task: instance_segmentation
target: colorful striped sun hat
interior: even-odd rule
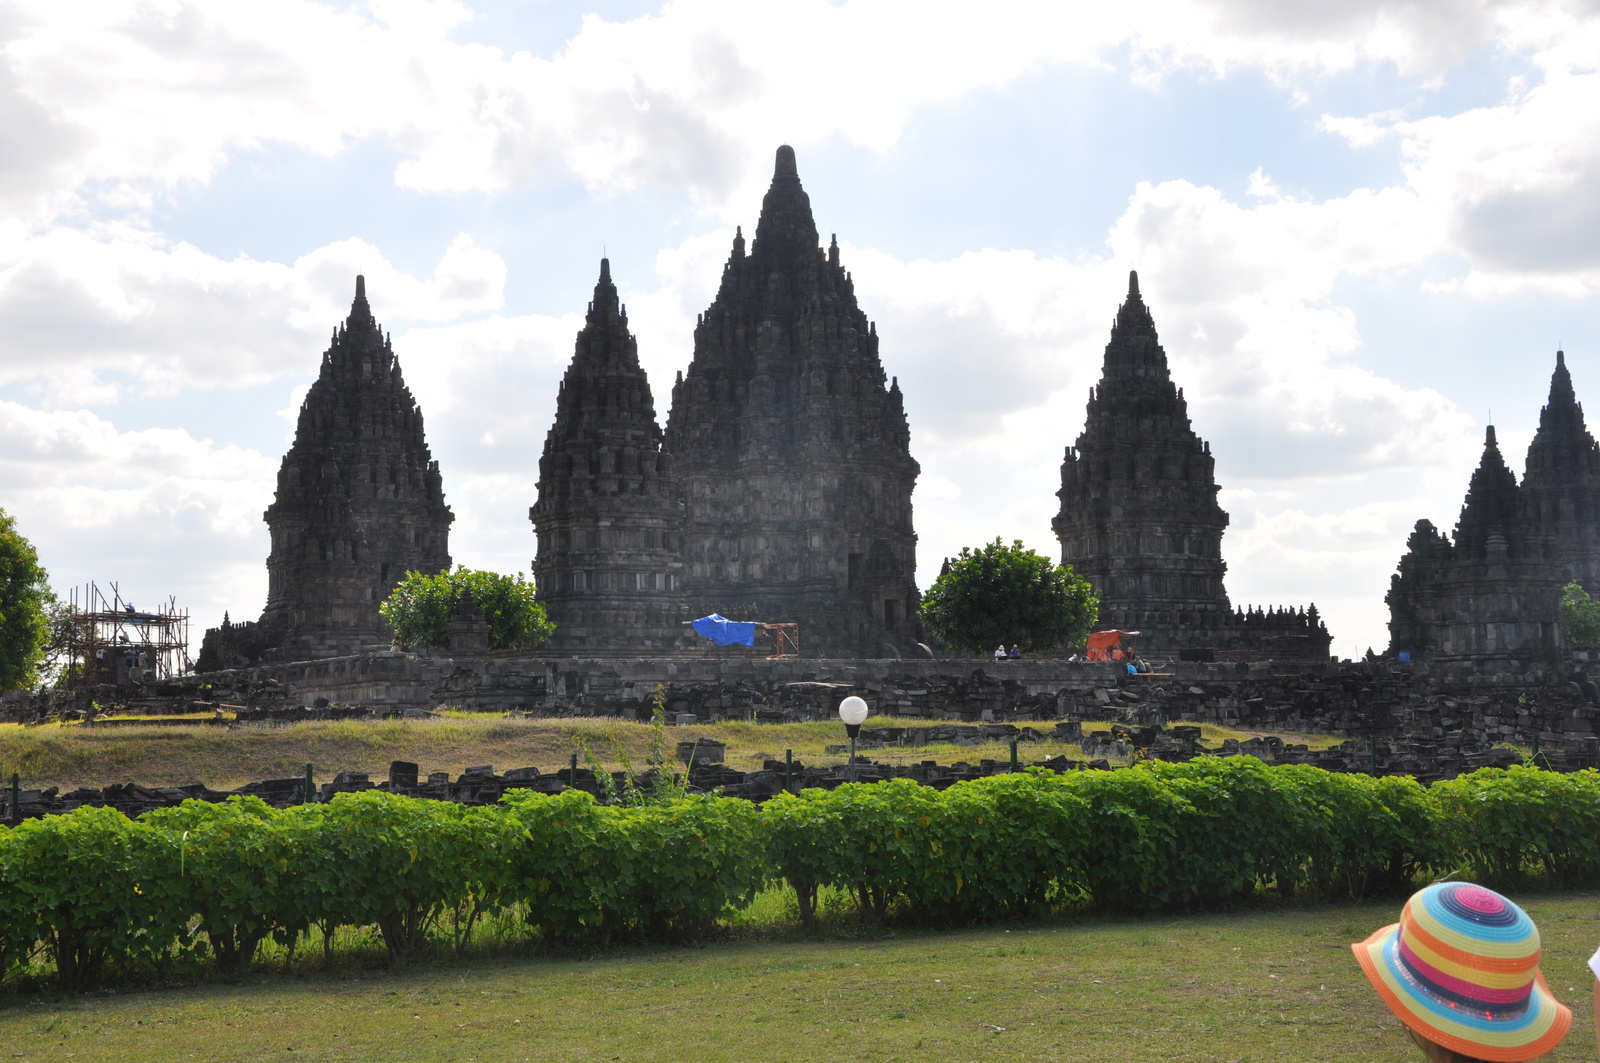
[[[1546,1054],[1562,1040],[1573,1021],[1570,1010],[1552,997],[1539,969],[1541,946],[1537,927],[1519,906],[1494,891],[1469,883],[1452,882],[1432,885],[1414,894],[1403,908],[1400,923],[1385,927],[1352,948],[1364,971],[1388,1007],[1412,1030],[1444,1048],[1493,1063],[1519,1063]]]

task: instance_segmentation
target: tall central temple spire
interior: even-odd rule
[[[915,548],[910,497],[919,468],[911,454],[901,391],[882,371],[875,327],[858,307],[850,275],[840,264],[836,241],[823,250],[790,146],[778,148],[773,176],[748,254],[742,231],[735,237],[716,298],[696,325],[693,361],[675,387],[665,440],[685,499],[686,589],[691,611],[773,622],[800,622],[804,651],[874,656],[908,643],[917,596],[914,584]]]
[[[806,256],[815,252],[819,240],[808,196],[801,185],[793,149],[786,145],[778,148],[773,179],[764,198],[751,255],[774,261]]]

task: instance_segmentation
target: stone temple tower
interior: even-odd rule
[[[910,495],[920,468],[909,452],[909,433],[898,383],[884,377],[875,329],[859,307],[836,242],[823,250],[791,147],[782,146],[748,255],[741,230],[725,267],[717,296],[696,326],[693,361],[675,385],[665,441],[685,502],[685,594],[693,615],[716,611],[732,619],[799,623],[802,654],[882,657],[913,645],[915,542]]]
[[[1558,350],[1547,401],[1528,452],[1521,486],[1499,452],[1493,426],[1488,427],[1482,459],[1473,475],[1452,537],[1441,535],[1430,521],[1418,520],[1385,599],[1390,608],[1390,651],[1478,662],[1549,657],[1561,648],[1560,600],[1566,583],[1576,579],[1592,592],[1600,590],[1600,448],[1586,426],[1562,352]]]
[[[1418,521],[1385,600],[1391,607],[1391,649],[1447,657],[1481,657],[1543,652],[1555,648],[1557,603],[1560,594],[1559,565],[1547,564],[1542,555],[1538,526],[1529,519],[1525,494],[1501,455],[1493,426],[1488,426],[1481,461],[1472,476],[1452,539],[1440,535],[1428,521]]]
[[[1152,317],[1141,297],[1136,273],[1130,273],[1128,294],[1117,315],[1105,353],[1102,379],[1090,393],[1085,430],[1067,451],[1061,472],[1060,510],[1052,525],[1062,545],[1063,562],[1091,582],[1100,601],[1100,625],[1128,630],[1164,630],[1215,623],[1231,611],[1223,580],[1226,569],[1220,544],[1229,516],[1219,507],[1210,447],[1192,431],[1182,390],[1173,384]]]
[[[377,608],[410,569],[431,574],[449,568],[448,536],[453,514],[444,501],[440,470],[425,441],[422,413],[404,381],[394,351],[373,316],[359,275],[350,316],[335,334],[300,411],[296,437],[280,468],[275,499],[263,515],[271,532],[268,600],[256,633],[272,657],[288,660],[335,656],[389,645],[390,633]]]
[[[688,638],[684,626],[681,507],[672,490],[651,390],[606,260],[602,258],[599,279],[569,367],[560,386],[554,424],[548,432],[540,462],[537,503],[529,511],[538,543],[533,568],[540,598],[557,628],[549,647],[555,651],[648,653],[668,648]]]

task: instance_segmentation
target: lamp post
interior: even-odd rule
[[[850,754],[849,759],[850,781],[854,782],[856,778],[855,751],[857,738],[862,724],[868,716],[869,711],[867,703],[859,697],[853,695],[844,699],[839,706],[839,715],[845,726],[850,742]]]

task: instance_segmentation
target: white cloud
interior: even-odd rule
[[[213,175],[230,155],[276,143],[330,156],[355,139],[382,138],[404,154],[395,178],[404,187],[434,192],[499,191],[565,173],[604,193],[648,184],[686,190],[712,207],[744,201],[765,175],[759,159],[778,137],[802,147],[837,139],[881,151],[891,147],[916,106],[1003,84],[1039,67],[1106,63],[1125,54],[1148,85],[1174,67],[1267,69],[1277,75],[1349,69],[1360,62],[1393,63],[1404,72],[1432,70],[1498,38],[1529,47],[1576,21],[1559,1],[1510,5],[1481,0],[1284,4],[1253,0],[1145,0],[1113,5],[1053,0],[1005,0],[977,7],[952,1],[676,0],[653,15],[615,23],[592,15],[555,56],[512,53],[474,40],[470,9],[451,0],[367,3],[340,7],[295,0],[255,6],[219,0],[58,3],[12,0],[0,21],[0,106],[13,117],[6,134],[28,149],[0,153],[0,200],[7,216],[33,224],[74,207],[83,192],[131,208]]]
[[[1213,31],[1220,38],[1233,40],[1255,65],[1274,66],[1273,61],[1253,49],[1278,47],[1290,50],[1284,63],[1344,69],[1362,59],[1388,60],[1407,72],[1430,70],[1453,64],[1493,37],[1505,18],[1520,15],[1533,5],[1514,5],[1485,0],[1413,0],[1401,4],[1388,0],[1342,0],[1338,2],[1285,3],[1280,0],[1217,0],[1207,6],[1218,15]]]
[[[12,0],[0,17],[0,40],[11,86],[0,85],[5,110],[23,106],[36,135],[50,149],[43,154],[7,153],[8,205],[16,216],[37,217],[70,205],[73,193],[87,184],[129,201],[211,178],[231,153],[275,142],[330,156],[350,139],[402,131],[400,116],[428,105],[429,81],[418,61],[443,47],[467,61],[483,49],[471,46],[448,49],[446,34],[469,16],[464,6],[450,2],[373,3],[367,11],[295,0],[256,5],[214,0],[87,0],[73,4]]]
[[[1503,102],[1451,115],[1436,115],[1407,121],[1391,110],[1362,118],[1326,116],[1322,127],[1360,148],[1396,137],[1405,163],[1406,187],[1441,224],[1433,246],[1456,254],[1467,264],[1466,274],[1437,288],[1460,290],[1477,297],[1495,297],[1533,288],[1576,298],[1600,292],[1600,27],[1556,12],[1526,21],[1509,33],[1505,43],[1527,49],[1543,74],[1542,83],[1530,88],[1514,80]]]
[[[429,279],[416,278],[397,269],[372,245],[353,239],[325,245],[289,265],[245,259],[221,260],[185,243],[171,244],[150,233],[120,224],[85,230],[59,227],[0,249],[0,383],[22,383],[43,391],[51,402],[112,399],[129,383],[140,392],[171,393],[190,387],[247,385],[313,369],[331,331],[348,313],[356,273],[366,273],[369,298],[380,321],[448,321],[502,306],[506,266],[497,254],[478,247],[463,233],[449,245]]]
[[[457,325],[412,329],[393,339],[408,384],[423,410],[429,444],[444,473],[447,500],[457,516],[451,532],[451,552],[456,563],[504,572],[528,571],[534,543],[526,512],[537,496],[538,460],[554,416],[556,390],[573,352],[575,335],[584,322],[577,314],[558,318],[530,315],[514,318],[494,317]]]
[[[267,535],[260,515],[271,500],[277,461],[252,450],[195,439],[182,430],[163,429],[120,432],[106,420],[81,410],[47,412],[0,400],[0,480],[7,484],[6,508],[17,518],[19,530],[36,544],[58,594],[87,581],[118,582],[124,599],[153,604],[173,594],[202,624],[218,622],[224,609],[233,609],[237,618],[253,618],[265,600]]]

